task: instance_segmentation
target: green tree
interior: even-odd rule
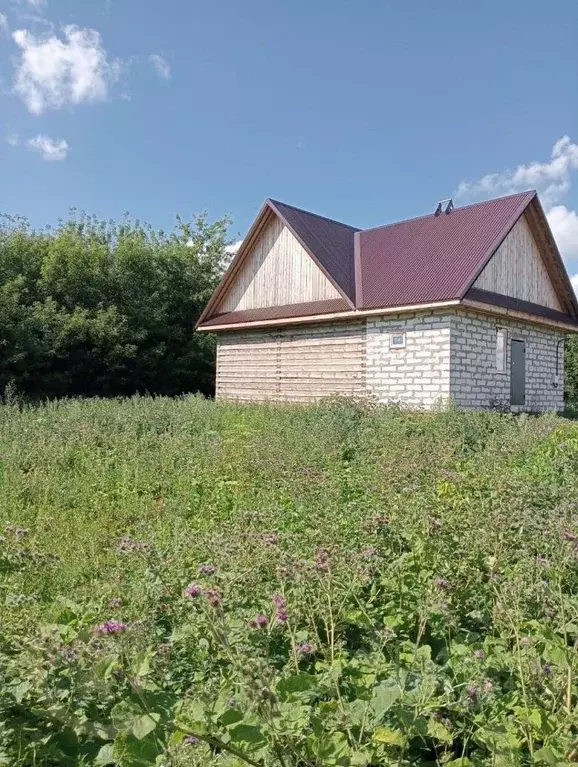
[[[578,336],[573,335],[566,339],[564,364],[565,370],[565,393],[567,401],[574,406],[578,406]]]
[[[214,339],[194,332],[194,325],[222,274],[229,221],[225,218],[210,223],[204,214],[187,221],[178,218],[173,232],[166,233],[125,217],[119,224],[76,213],[53,230],[34,231],[23,217],[3,217],[0,221],[0,392],[11,382],[25,397],[36,398],[89,395],[113,396],[145,392],[170,395],[193,391],[211,394],[214,376]]]

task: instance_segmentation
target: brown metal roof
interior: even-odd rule
[[[453,209],[450,213],[432,214],[372,229],[363,230],[272,200],[267,200],[235,260],[208,305],[199,322],[202,327],[348,311],[414,306],[454,300],[462,300],[490,259],[522,214],[527,216],[545,245],[548,270],[560,289],[569,316],[578,317],[578,304],[535,190]],[[235,312],[212,316],[217,300],[232,279],[260,223],[271,211],[279,216],[342,294],[343,299]]]
[[[236,323],[302,317],[314,315],[321,315],[337,313],[352,310],[345,299],[335,298],[325,300],[278,306],[225,312],[214,316],[202,323],[204,327],[214,327]]]
[[[534,196],[534,191],[454,209],[449,214],[429,215],[362,232],[358,236],[359,279],[356,308],[381,308],[456,299],[461,299]]]

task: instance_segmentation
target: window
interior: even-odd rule
[[[397,333],[390,333],[390,349],[398,349],[405,348],[406,342],[406,334],[402,332]]]
[[[507,340],[507,331],[502,328],[497,328],[496,335],[496,368],[499,373],[506,373]]]

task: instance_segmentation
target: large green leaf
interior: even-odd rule
[[[372,698],[370,704],[371,710],[376,721],[380,722],[385,714],[401,696],[401,690],[397,684],[382,682],[374,688]]]

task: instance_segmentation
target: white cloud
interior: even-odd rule
[[[13,32],[13,38],[20,50],[20,57],[15,75],[14,90],[33,114],[40,114],[49,108],[58,109],[73,104],[102,101],[107,98],[110,86],[119,78],[121,67],[119,60],[110,60],[102,44],[100,35],[96,30],[69,25],[63,28],[63,39],[53,35],[46,38],[39,38],[27,30],[21,29]]]
[[[18,134],[14,131],[9,131],[5,137],[6,143],[13,147],[19,147],[20,141]]]
[[[67,141],[63,139],[53,139],[43,134],[39,134],[27,142],[27,146],[32,150],[41,152],[43,159],[47,161],[61,161],[66,159],[69,148]]]
[[[564,136],[553,145],[550,160],[546,162],[533,162],[526,165],[520,165],[515,170],[489,174],[476,181],[462,181],[459,185],[455,197],[476,197],[499,193],[508,194],[532,188],[537,188],[545,206],[549,207],[559,200],[570,188],[570,172],[578,169],[578,145],[572,142],[568,136]]]
[[[235,256],[239,250],[244,240],[240,240],[236,242],[235,243],[225,247],[225,251],[228,255]]]
[[[171,67],[165,58],[158,54],[152,54],[149,56],[149,60],[153,66],[156,72],[159,77],[166,80],[170,79],[171,73]]]
[[[572,286],[573,286],[575,294],[578,296],[578,274],[575,274],[570,278]]]
[[[565,205],[558,205],[548,209],[547,216],[549,223],[561,252],[566,259],[578,258],[578,215],[576,211],[570,210]]]
[[[477,199],[518,192],[532,188],[536,188],[545,207],[547,217],[560,250],[566,260],[578,258],[578,213],[559,203],[565,194],[570,190],[573,172],[578,171],[578,145],[566,135],[555,142],[548,161],[542,162],[535,161],[504,172],[488,174],[475,181],[462,181],[457,188],[456,197],[466,199]]]

